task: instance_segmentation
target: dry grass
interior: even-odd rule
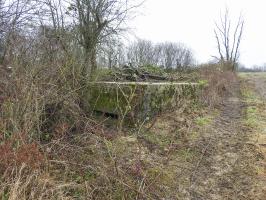
[[[22,67],[13,63],[12,68],[12,72],[6,72],[1,74],[0,108],[0,175],[1,179],[0,184],[0,196],[4,199],[64,199],[64,187],[71,185],[63,180],[59,180],[50,182],[49,160],[51,159],[49,154],[45,150],[45,145],[48,145],[52,140],[63,137],[70,134],[75,131],[83,130],[83,122],[87,120],[79,105],[81,101],[80,94],[82,89],[76,69],[72,68],[73,63],[69,62],[51,67],[46,65],[26,66]]]
[[[266,188],[265,186],[266,180],[266,123],[265,118],[266,120],[266,116],[265,109],[266,111],[265,97],[263,97],[265,90],[264,74],[256,73],[249,76],[245,76],[241,75],[242,80],[241,89],[246,105],[246,110],[245,114],[244,123],[248,131],[249,135],[249,144],[255,149],[257,158],[254,164],[256,171],[256,185],[254,191],[254,195],[256,199],[264,199]]]
[[[67,184],[63,182],[58,182],[53,179],[49,174],[44,171],[40,170],[31,170],[25,165],[27,164],[22,164],[19,168],[14,168],[10,173],[6,173],[2,176],[0,184],[0,195],[2,199],[15,200],[26,200],[31,199],[29,200],[42,199],[69,199],[66,193],[67,189],[71,188],[75,188],[75,186],[72,182]]]
[[[199,152],[194,148],[198,130],[206,125],[204,109],[195,99],[185,99],[179,103],[176,109],[162,113],[155,121],[137,128],[118,132],[114,129],[108,128],[103,124],[87,117],[82,107],[83,88],[85,83],[81,81],[79,69],[74,63],[69,60],[64,63],[56,64],[52,67],[47,65],[28,66],[23,68],[14,64],[13,73],[4,77],[0,93],[0,151],[4,153],[0,154],[0,196],[4,199],[123,199],[175,199],[187,197],[189,184],[188,178],[193,168],[194,159],[197,158]],[[203,78],[207,80],[208,84],[202,95],[204,102],[212,106],[218,104],[225,93],[230,90],[230,82],[235,80],[235,76],[231,73],[202,69],[201,73]]]
[[[201,74],[201,78],[203,81],[205,85],[204,89],[202,93],[201,98],[203,102],[204,103],[209,106],[214,107],[218,105],[222,102],[222,99],[232,91],[233,91],[232,87],[233,88],[237,82],[237,77],[235,73],[231,71],[224,71],[219,68],[219,66],[209,64],[211,65],[208,65],[202,66],[199,73]]]

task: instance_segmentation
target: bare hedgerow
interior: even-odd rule
[[[12,63],[12,71],[7,74],[8,79],[0,79],[4,82],[1,89],[0,114],[0,175],[1,179],[0,184],[0,196],[10,200],[23,199],[69,199],[66,193],[70,191],[70,188],[74,188],[72,182],[59,179],[55,180],[50,177],[50,160],[53,159],[46,147],[52,140],[59,140],[63,137],[70,136],[78,132],[82,133],[84,129],[83,125],[84,121],[89,121],[80,107],[82,90],[79,78],[78,67],[73,68],[75,63],[70,59],[66,59],[64,63],[56,63],[52,66],[44,64],[18,65],[16,62]],[[53,111],[49,113],[49,109]]]
[[[201,78],[205,83],[206,81],[205,86],[201,94],[201,99],[203,103],[209,106],[214,107],[220,104],[222,100],[226,95],[230,94],[234,85],[237,81],[237,78],[235,73],[230,70],[220,70],[225,68],[226,67],[222,67],[218,64],[211,64],[207,65],[201,66],[200,71]]]

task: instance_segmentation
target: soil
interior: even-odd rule
[[[257,149],[255,145],[250,145],[250,139],[252,136],[252,132],[244,125],[243,120],[245,117],[245,107],[247,106],[242,100],[240,92],[240,83],[235,83],[235,91],[225,99],[221,107],[221,113],[215,120],[215,121],[202,136],[200,140],[199,151],[201,152],[201,156],[196,159],[193,172],[191,173],[190,182],[189,197],[186,199],[201,200],[210,199],[219,200],[230,199],[234,200],[247,199],[266,199],[263,193],[262,188],[258,188],[258,183],[256,171],[256,163],[264,158]],[[260,77],[258,78],[254,77],[250,79],[255,83],[256,91],[262,96],[266,97],[266,87],[265,78]]]

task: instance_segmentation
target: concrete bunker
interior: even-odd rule
[[[118,118],[125,117],[135,123],[147,120],[166,109],[170,109],[178,105],[180,101],[186,98],[194,98],[197,94],[199,83],[190,83],[168,82],[91,82],[88,87],[86,92],[87,96],[88,104],[88,109],[104,113],[110,116],[114,116]]]

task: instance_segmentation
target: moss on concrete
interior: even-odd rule
[[[196,98],[198,85],[185,83],[183,84],[177,83],[139,83],[135,82],[124,83],[106,82],[102,82],[96,83],[96,82],[89,85],[86,98],[88,99],[88,110],[95,110],[107,113],[111,113],[120,116],[126,116],[137,121],[141,121],[146,120],[164,110],[178,105],[180,100],[186,98]]]

